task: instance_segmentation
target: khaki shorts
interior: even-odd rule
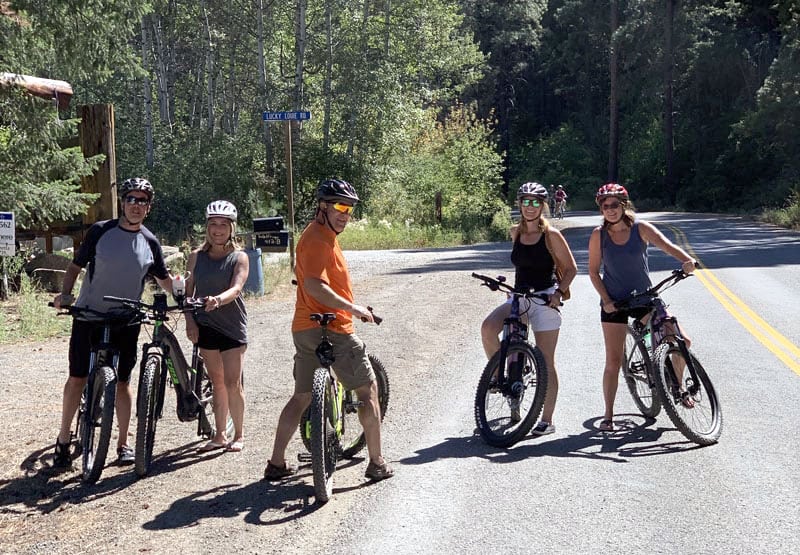
[[[354,389],[370,383],[376,379],[367,355],[364,342],[354,334],[341,334],[328,331],[328,338],[333,345],[335,360],[333,368],[339,381],[348,389]],[[295,393],[307,393],[312,391],[314,370],[321,366],[315,352],[321,340],[321,329],[311,329],[292,333],[296,350],[294,362]]]

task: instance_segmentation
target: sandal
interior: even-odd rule
[[[613,420],[609,419],[604,419],[600,421],[599,427],[600,431],[603,431],[610,432],[614,431]]]
[[[237,440],[227,444],[225,448],[225,452],[241,452],[243,449],[243,440]]]
[[[372,461],[370,461],[365,472],[365,477],[369,478],[372,481],[379,481],[390,478],[394,475],[394,470],[386,463],[378,464]]]
[[[226,447],[226,443],[222,442],[222,443],[211,440],[197,450],[202,453],[224,448]]]
[[[679,394],[680,401],[683,406],[687,408],[694,408],[695,404],[694,400],[688,391],[680,391]]]
[[[282,467],[277,466],[268,461],[267,467],[265,468],[264,475],[264,479],[268,481],[276,481],[291,476],[297,472],[297,468],[290,465],[286,461]]]

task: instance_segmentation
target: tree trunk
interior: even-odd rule
[[[141,25],[142,43],[142,66],[144,71],[143,84],[143,95],[144,121],[146,164],[147,168],[154,168],[154,146],[152,124],[152,96],[150,77],[149,60],[151,48],[148,29],[150,16],[146,15],[142,17]]]
[[[264,13],[266,8],[268,20],[272,20],[271,13],[271,3],[267,3],[265,8],[265,0],[258,0],[257,11],[258,39],[258,60],[259,82],[261,93],[261,102],[262,110],[268,111],[270,110],[265,57],[265,46]],[[262,133],[265,150],[265,172],[268,177],[274,178],[275,172],[274,150],[271,132],[269,122],[262,122]]]
[[[610,81],[609,104],[609,150],[607,182],[618,182],[619,166],[619,135],[618,74],[619,64],[618,41],[616,35],[619,25],[619,16],[617,0],[610,0],[610,6],[609,75]]]
[[[323,120],[323,152],[327,153],[329,149],[330,139],[331,112],[332,102],[332,80],[333,58],[332,22],[333,0],[326,0],[325,5],[325,21],[326,43],[326,59],[325,76],[323,86],[324,107]]]
[[[357,117],[358,112],[361,108],[361,103],[357,87],[352,87],[353,92],[347,126],[348,132],[348,141],[346,149],[346,155],[348,159],[352,159],[355,149]],[[361,47],[362,54],[361,71],[369,71],[368,46],[367,26],[369,20],[370,0],[364,0],[362,28],[361,29],[362,49]]]
[[[297,0],[296,8],[295,47],[295,70],[294,79],[293,106],[294,110],[302,110],[304,101],[303,79],[304,75],[304,58],[306,46],[306,22],[307,0]]]
[[[172,126],[169,91],[168,89],[167,58],[167,53],[163,38],[163,23],[160,15],[154,14],[151,16],[154,43],[155,63],[154,69],[157,80],[157,89],[160,119],[170,127]]]
[[[385,55],[388,61],[389,56],[390,52],[390,43],[391,15],[391,0],[385,0]]]
[[[666,0],[664,64],[664,130],[665,152],[665,194],[670,205],[674,205],[676,201],[676,192],[674,170],[674,146],[673,95],[673,33],[674,29],[673,24],[675,5],[674,0]]]
[[[214,86],[215,74],[213,45],[205,0],[202,0],[201,4],[203,23],[205,33],[208,41],[206,55],[207,87],[207,127],[213,137],[215,125],[215,114],[214,110],[215,98]]]

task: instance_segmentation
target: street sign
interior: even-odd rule
[[[265,111],[263,114],[263,121],[276,121],[299,120],[307,120],[311,119],[311,113],[308,111],[285,111],[273,112]]]
[[[0,256],[14,256],[15,252],[15,225],[13,212],[0,212]]]

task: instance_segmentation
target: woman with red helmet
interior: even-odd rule
[[[603,216],[603,223],[592,231],[589,244],[589,276],[601,299],[601,319],[605,348],[605,365],[603,379],[603,391],[605,411],[599,428],[604,431],[613,431],[613,409],[618,383],[619,370],[622,363],[628,318],[643,318],[648,314],[648,309],[617,310],[615,304],[635,291],[643,292],[652,285],[649,275],[647,248],[651,244],[680,261],[685,272],[690,273],[694,270],[696,262],[688,253],[668,239],[653,224],[637,219],[626,188],[616,183],[609,183],[600,187],[596,195],[596,201]],[[688,345],[690,341],[684,332]]]

